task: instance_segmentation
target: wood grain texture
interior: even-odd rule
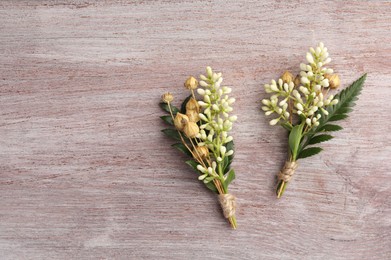
[[[40,1],[1,1],[0,10],[0,259],[304,259],[391,259],[391,123],[390,99],[391,93],[391,17],[390,1],[200,1]],[[346,129],[335,134],[336,138],[322,145],[325,151],[318,156],[300,161],[300,167],[282,199],[277,201],[274,194],[275,176],[285,161],[287,141],[284,130],[269,125],[260,108],[259,100],[266,96],[262,86],[288,68],[296,73],[307,49],[321,41],[326,44],[333,59],[332,65],[341,76],[344,87],[368,71],[367,82],[353,113],[342,124]],[[232,95],[236,96],[235,111],[239,119],[233,130],[236,144],[236,157],[233,165],[238,175],[230,189],[238,198],[239,208],[237,214],[239,229],[233,232],[223,218],[216,197],[202,186],[177,152],[170,147],[171,142],[160,131],[164,125],[158,117],[162,114],[157,104],[163,92],[172,91],[178,102],[186,96],[182,84],[187,75],[203,73],[206,65],[223,72],[225,83],[233,87]]]

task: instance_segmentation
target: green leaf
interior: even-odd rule
[[[218,191],[214,183],[215,182],[207,182],[209,183],[205,183],[205,186],[212,191],[216,193],[218,193]]]
[[[234,154],[233,154],[229,156],[224,157],[223,161],[221,163],[222,170],[223,172],[227,172],[230,168],[230,166],[234,157],[235,152]],[[234,145],[233,141],[231,141],[225,144],[226,150],[227,151],[234,150]]]
[[[181,112],[182,114],[186,114],[186,105],[188,101],[189,101],[192,96],[193,95],[189,95],[183,102],[181,106]]]
[[[171,115],[167,115],[169,116],[161,116],[160,118],[165,122],[170,125],[174,125],[173,119],[172,119]]]
[[[337,114],[333,116],[328,120],[331,121],[338,121],[346,118],[349,116],[346,114]]]
[[[197,169],[198,163],[196,161],[192,160],[188,160],[184,162],[189,165],[193,170],[200,174],[202,173]]]
[[[158,104],[160,105],[160,107],[165,111],[169,113],[170,113],[169,107],[167,103],[162,102]],[[172,111],[173,115],[175,116],[178,111],[179,113],[179,109],[174,106],[171,104],[170,104]]]
[[[290,123],[286,122],[284,123],[282,123],[281,126],[287,130],[290,131],[292,130],[292,125]]]
[[[307,138],[304,138],[300,146],[299,152],[304,150],[304,149],[309,143],[315,135],[322,131],[335,131],[343,129],[340,126],[328,124],[332,121],[337,121],[346,118],[345,115],[352,111],[352,107],[356,104],[355,103],[358,99],[358,95],[361,93],[367,74],[363,74],[359,79],[354,82],[348,87],[344,89],[334,97],[340,101],[336,105],[328,106],[327,110],[328,112],[328,117],[321,112],[322,117],[319,120],[319,126],[313,129],[308,133],[306,135]]]
[[[318,132],[325,131],[325,132],[338,131],[344,129],[341,126],[332,124],[328,124],[323,126],[318,130]]]
[[[229,169],[231,170],[225,175],[225,186],[228,187],[228,186],[235,178],[235,173],[233,169]]]
[[[323,135],[319,135],[314,137],[310,140],[309,140],[308,144],[310,145],[319,143],[327,141],[332,139],[333,137],[333,136],[325,134],[321,134]]]
[[[174,147],[183,153],[191,157],[192,157],[192,155],[190,151],[186,148],[186,146],[181,143],[176,143],[171,146]]]
[[[169,137],[174,139],[180,141],[181,139],[177,130],[171,129],[162,129],[164,130],[160,130]]]
[[[322,150],[322,148],[318,147],[312,147],[305,149],[299,153],[298,159],[301,159],[309,157],[317,154],[321,152]]]
[[[298,152],[298,148],[302,137],[302,132],[304,124],[300,124],[293,127],[292,130],[289,135],[289,145],[293,159],[294,160],[295,160]]]

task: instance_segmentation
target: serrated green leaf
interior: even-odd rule
[[[330,117],[329,121],[338,121],[346,118],[349,116],[346,114],[335,114],[337,115],[332,115],[334,116]]]
[[[332,121],[341,120],[343,116],[335,116],[338,115],[342,115],[347,114],[352,111],[352,107],[356,104],[355,103],[358,99],[358,95],[360,94],[364,84],[367,74],[363,74],[359,79],[354,82],[348,87],[343,90],[334,97],[340,101],[336,105],[328,106],[327,110],[329,115],[324,115],[324,113],[320,112],[322,116],[319,121],[319,126],[313,129],[308,133],[306,134],[306,138],[303,138],[303,142],[300,145],[299,152],[304,150],[304,148],[308,145],[310,140],[317,134],[323,130],[331,129],[328,131],[336,131],[336,127],[330,127],[325,125],[329,125],[328,122]],[[338,130],[341,130],[342,128],[338,126]],[[333,118],[334,116],[334,120],[330,120]],[[324,127],[326,126],[326,129]]]
[[[181,112],[182,114],[186,114],[186,105],[188,101],[189,101],[192,96],[193,95],[189,95],[182,103],[181,108]]]
[[[186,148],[186,146],[181,143],[176,143],[171,146],[174,147],[183,153],[191,157],[192,157],[192,155],[190,151]]]
[[[322,148],[318,147],[312,147],[305,149],[299,153],[298,159],[301,159],[309,157],[317,154],[321,152],[322,150]]]
[[[324,131],[325,132],[338,131],[344,129],[341,126],[333,124],[329,124],[322,126],[319,130],[318,132]]]
[[[319,143],[327,141],[332,139],[333,137],[333,136],[325,134],[321,134],[323,135],[319,135],[314,137],[310,140],[309,140],[308,144],[310,145]]]
[[[294,160],[296,159],[298,151],[298,149],[302,136],[303,124],[301,124],[293,127],[292,130],[289,135],[289,145],[293,159]]]
[[[174,125],[173,119],[172,119],[171,115],[167,115],[169,116],[161,116],[160,118],[165,122],[170,125]]]
[[[169,107],[167,103],[162,102],[158,104],[160,105],[160,107],[165,111],[169,113],[170,113]],[[170,104],[172,111],[173,115],[175,116],[178,111],[179,113],[179,109],[171,104]]]
[[[162,129],[164,130],[160,130],[169,137],[174,139],[180,141],[181,139],[177,130],[171,129]]]

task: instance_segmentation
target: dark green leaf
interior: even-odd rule
[[[169,116],[161,116],[160,118],[168,124],[170,125],[174,125],[173,120],[171,116],[172,115],[167,115]]]
[[[291,131],[292,129],[292,125],[286,122],[287,123],[283,123],[280,125],[286,129],[286,130]]]
[[[337,114],[335,115],[331,117],[330,117],[329,121],[338,121],[346,118],[349,116],[346,114]]]
[[[318,132],[325,131],[325,132],[338,131],[344,129],[341,126],[332,124],[328,124],[323,126],[318,130]]]
[[[200,174],[202,173],[197,169],[198,163],[193,160],[188,160],[184,162],[189,165],[193,170]]]
[[[182,114],[186,114],[186,105],[188,101],[189,101],[192,96],[193,95],[189,95],[183,102],[181,106],[181,112]]]
[[[170,113],[169,107],[167,103],[162,102],[158,104],[160,105],[160,107],[167,112]],[[178,111],[179,113],[179,109],[174,106],[171,104],[170,104],[174,117]]]
[[[228,187],[228,186],[235,178],[235,173],[233,169],[229,169],[231,170],[226,174],[225,179],[226,177],[225,182],[225,186]]]
[[[192,155],[190,151],[186,148],[186,146],[181,143],[178,143],[171,145],[183,153],[191,157],[192,157]]]
[[[181,139],[177,130],[171,129],[163,129],[162,132],[167,135],[167,136],[176,140],[180,141]]]
[[[299,145],[301,140],[303,127],[303,124],[301,124],[293,127],[292,130],[289,135],[289,145],[294,161],[296,158],[297,154]]]
[[[312,138],[308,143],[310,145],[319,143],[327,141],[333,138],[333,136],[325,134],[321,134],[323,135],[319,135]]]
[[[322,148],[318,147],[312,147],[305,149],[299,153],[298,159],[306,158],[317,154],[321,152],[322,150]]]
[[[234,154],[232,154],[232,155],[224,157],[222,164],[221,162],[223,172],[227,172],[230,168],[230,166],[234,157]],[[226,150],[227,151],[234,150],[234,145],[233,141],[231,141],[225,144]]]
[[[205,183],[205,186],[212,191],[216,193],[218,193],[218,191],[214,183],[215,182],[208,182],[210,183]]]

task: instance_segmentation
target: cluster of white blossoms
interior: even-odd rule
[[[271,126],[278,123],[292,125],[291,117],[292,113],[298,115],[308,126],[308,130],[319,125],[319,120],[322,115],[318,111],[322,111],[325,116],[329,113],[324,109],[328,106],[337,104],[338,100],[331,95],[326,98],[330,84],[329,79],[334,70],[323,66],[330,63],[329,53],[323,43],[320,43],[316,49],[310,47],[310,52],[307,53],[306,57],[308,64],[300,64],[301,71],[296,80],[284,80],[280,78],[278,81],[272,80],[270,84],[265,84],[265,92],[274,94],[268,99],[262,99],[263,106],[262,108],[267,116],[276,113],[278,117],[270,121]]]
[[[233,140],[233,137],[228,135],[228,133],[232,128],[232,124],[238,118],[235,116],[230,116],[229,113],[233,111],[232,105],[235,101],[235,99],[228,96],[231,92],[231,88],[225,86],[221,86],[223,79],[221,73],[214,73],[210,67],[206,68],[207,76],[200,75],[199,85],[203,88],[197,88],[197,93],[203,97],[203,101],[198,101],[198,103],[203,109],[199,115],[200,119],[202,120],[199,134],[195,137],[201,139],[200,146],[207,146],[214,156],[218,163],[222,162],[226,156],[232,155],[235,151],[231,150],[227,151],[226,144]],[[199,170],[205,174],[199,177],[201,179],[205,178],[208,174],[212,176],[216,174],[216,163],[214,162],[210,168],[206,169],[202,165],[197,166]]]

